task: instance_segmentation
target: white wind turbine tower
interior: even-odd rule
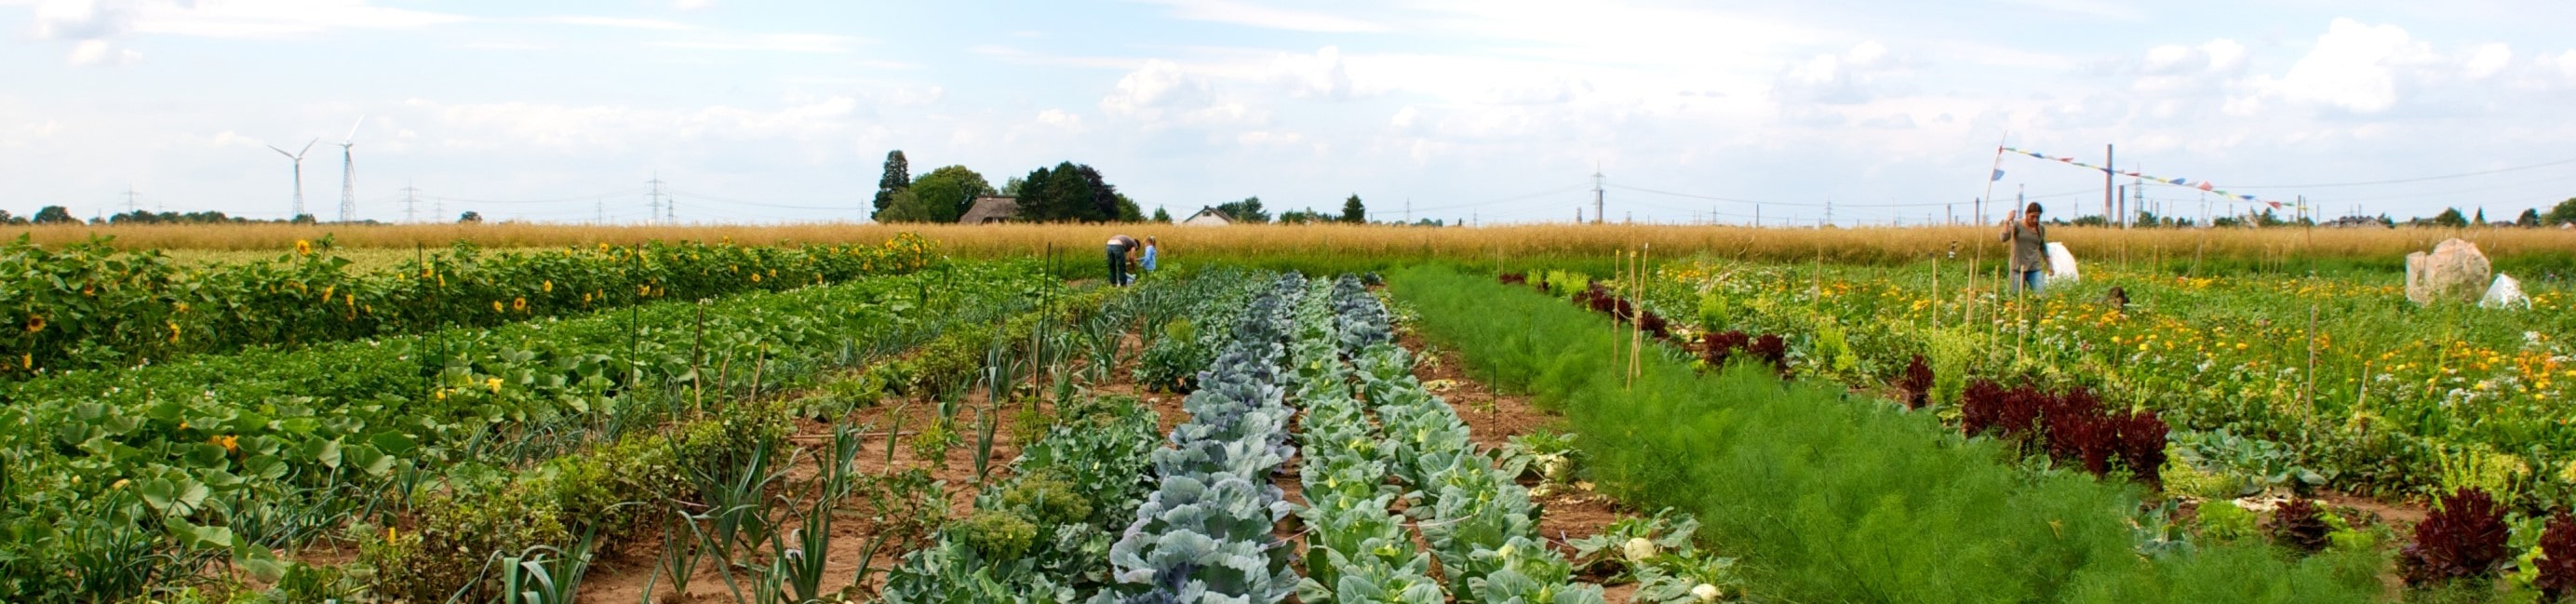
[[[289,153],[273,145],[267,147],[290,158],[294,164],[294,199],[291,215],[287,218],[291,221],[305,213],[304,196],[301,187],[301,178],[300,163],[302,158],[318,140],[317,138],[307,142],[303,149],[293,153]]]
[[[339,210],[339,222],[350,222],[355,215],[354,178],[354,165],[350,151],[354,144],[354,135],[363,124],[364,116],[362,115],[339,146],[343,146],[344,156],[343,190]]]

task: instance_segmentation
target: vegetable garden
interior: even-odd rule
[[[1406,603],[2555,601],[2576,587],[2576,444],[2566,291],[2541,279],[2527,311],[2406,303],[2393,285],[2347,274],[2260,280],[2109,263],[2037,297],[2019,297],[1955,260],[1842,266],[1688,257],[1659,262],[1498,261],[1492,272],[1432,263],[1313,278],[1275,257],[1166,270],[1131,288],[1107,288],[1060,258],[953,258],[909,234],[877,244],[787,247],[681,243],[488,253],[461,245],[378,270],[354,270],[326,241],[264,261],[201,267],[96,243],[8,248],[18,353],[0,386],[0,602],[1402,602]]]

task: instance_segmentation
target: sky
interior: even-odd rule
[[[1091,2],[622,0],[583,2],[296,0],[0,0],[0,208],[22,216],[59,204],[83,218],[133,208],[285,218],[295,201],[292,152],[317,139],[300,164],[308,213],[338,219],[345,141],[357,219],[431,222],[472,210],[494,220],[643,222],[657,178],[681,223],[863,220],[888,150],[902,149],[916,174],[953,163],[1002,181],[1064,160],[1091,165],[1142,207],[1179,214],[1255,195],[1269,208],[1335,210],[1358,194],[1378,220],[1433,218],[1485,224],[1572,220],[1601,194],[1611,220],[1856,225],[1971,219],[1976,198],[2038,200],[2054,218],[2102,213],[2102,172],[1996,151],[1999,142],[2049,155],[2118,166],[2338,214],[2428,216],[2450,206],[2500,219],[2576,196],[2576,3],[2547,1],[2045,0],[1702,2],[1475,0],[1162,0]],[[2146,184],[2141,205],[2187,216],[2231,211],[2226,201],[2193,189]]]

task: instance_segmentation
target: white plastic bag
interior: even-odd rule
[[[2527,297],[2519,286],[2519,282],[2508,275],[2499,273],[2480,301],[2480,306],[2484,308],[2509,308],[2517,306],[2528,309],[2531,305],[2531,300]]]
[[[2068,249],[2062,243],[2054,242],[2049,242],[2045,245],[2050,271],[2048,277],[2048,281],[2077,281],[2081,279],[2076,260]]]

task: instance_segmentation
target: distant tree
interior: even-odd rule
[[[1145,222],[1145,217],[1137,204],[1122,193],[1115,194],[1117,212],[1116,221],[1130,223]]]
[[[2489,222],[2484,218],[2483,209],[2484,208],[2480,207],[2475,211],[2475,216],[2471,224],[2478,226],[2487,226]]]
[[[925,205],[918,191],[910,187],[895,192],[891,197],[888,207],[876,214],[875,220],[880,223],[913,223],[934,221],[932,211]],[[948,222],[954,222],[953,218]]]
[[[900,149],[889,152],[884,162],[880,182],[880,187],[873,200],[874,206],[879,213],[891,206],[893,194],[897,191],[909,188],[911,183],[908,162]]]
[[[12,214],[4,210],[0,210],[0,224],[15,225],[22,225],[28,223],[27,219]]]
[[[1230,219],[1237,222],[1252,223],[1267,223],[1271,221],[1271,216],[1262,206],[1261,202],[1257,196],[1252,196],[1238,202],[1230,202],[1218,205],[1215,209],[1224,214]]]
[[[1006,196],[1017,197],[1023,195],[1026,181],[1024,177],[1015,176],[1008,179],[1004,185],[1000,188],[1000,194]]]
[[[319,221],[311,214],[298,214],[288,221],[293,224],[315,224]]]
[[[1043,174],[1032,172],[1029,186],[1036,190],[1022,199],[1022,215],[1027,216],[1035,212],[1034,221],[1061,222],[1083,221],[1090,212],[1090,206],[1093,196],[1088,180],[1069,162],[1063,162],[1051,170],[1042,170]]]
[[[1142,214],[1092,167],[1066,161],[1051,167],[1040,167],[1019,180],[1020,219],[1035,222],[1106,222],[1126,220],[1141,220]]]
[[[1096,169],[1086,164],[1075,166],[1075,172],[1083,178],[1089,195],[1089,203],[1082,213],[1080,220],[1096,222],[1127,221],[1126,217],[1133,214],[1121,208],[1121,203],[1124,198],[1117,192],[1115,186],[1107,182]]]
[[[1340,222],[1355,224],[1362,224],[1366,222],[1366,208],[1361,198],[1354,193],[1346,199],[1339,217]]]
[[[1278,214],[1278,222],[1282,224],[1304,224],[1321,221],[1320,217],[1312,209],[1290,210]]]
[[[478,224],[484,221],[483,217],[477,211],[466,211],[461,214],[457,222],[460,224]]]
[[[1170,223],[1174,220],[1171,216],[1164,207],[1158,206],[1151,218],[1151,222]]]
[[[935,169],[912,180],[908,189],[917,195],[919,204],[927,222],[955,222],[970,208],[976,197],[993,195],[997,192],[982,175],[960,165],[952,165]]]
[[[2576,198],[2569,198],[2568,200],[2558,203],[2542,216],[2544,225],[2554,225],[2576,223]]]
[[[2457,208],[2446,208],[2445,211],[2431,219],[2431,225],[2441,227],[2458,228],[2467,226],[2467,219]]]
[[[2514,225],[2521,227],[2537,227],[2542,225],[2542,220],[2537,208],[2528,208],[2516,218]]]
[[[41,208],[32,219],[33,224],[73,224],[81,221],[72,216],[65,207],[57,205],[49,205]]]

